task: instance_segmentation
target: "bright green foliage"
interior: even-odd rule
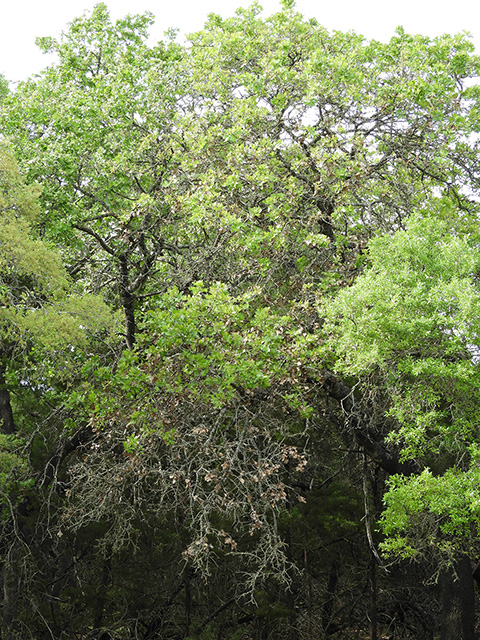
[[[7,536],[17,507],[30,496],[40,458],[33,445],[39,443],[31,437],[39,430],[35,420],[56,410],[64,399],[63,392],[77,374],[76,369],[86,346],[112,325],[112,314],[100,298],[73,288],[62,263],[61,253],[39,236],[40,207],[38,202],[41,189],[35,185],[28,187],[19,171],[12,152],[4,142],[0,142],[0,385],[2,412],[0,443],[0,500],[1,522]],[[41,434],[40,450],[48,442],[49,436],[46,432]]]
[[[35,222],[39,215],[38,198],[41,190],[36,186],[26,186],[20,177],[16,163],[11,152],[3,141],[0,146],[1,156],[0,154],[1,195],[0,204],[2,215],[2,221],[9,218],[16,217],[25,218],[31,222]]]
[[[6,80],[4,76],[0,74],[0,104],[7,95],[9,91],[8,81]]]
[[[262,274],[275,270],[275,258],[260,247],[266,244],[288,249],[294,236],[305,241],[304,254],[296,257],[316,266],[315,258],[308,252],[308,238],[320,233],[339,243],[344,228],[348,237],[357,231],[361,237],[368,229],[394,227],[415,208],[431,199],[434,184],[460,194],[460,186],[470,180],[461,164],[473,160],[472,151],[463,150],[462,136],[478,129],[477,87],[465,90],[456,73],[478,74],[479,59],[471,55],[472,45],[465,38],[445,36],[435,40],[409,36],[400,30],[390,43],[367,42],[357,34],[329,33],[314,21],[307,22],[295,12],[279,13],[263,21],[256,5],[225,21],[212,15],[204,31],[192,36],[191,56],[185,60],[196,90],[190,107],[185,110],[188,126],[186,137],[190,152],[185,156],[183,166],[191,169],[194,155],[201,178],[201,188],[180,198],[181,206],[207,224],[221,221],[237,234],[239,245],[252,250],[245,255],[249,264],[258,259]]]
[[[430,199],[434,185],[465,200],[460,187],[471,182],[476,146],[462,141],[479,126],[476,87],[464,88],[464,78],[477,74],[479,64],[466,37],[443,36],[433,41],[399,32],[389,44],[366,43],[360,35],[329,32],[288,8],[265,20],[256,5],[227,20],[211,15],[204,30],[192,36],[187,50],[173,43],[146,46],[146,32],[152,18],[148,15],[127,18],[112,25],[104,4],[97,5],[92,14],[76,20],[61,40],[42,39],[41,47],[58,52],[60,63],[20,87],[4,106],[2,120],[30,177],[43,181],[48,233],[75,248],[69,260],[82,259],[94,262],[93,277],[98,288],[118,270],[116,259],[128,258],[128,286],[133,294],[203,281],[209,283],[221,280],[236,288],[261,278],[264,290],[275,294],[281,281],[288,298],[306,282],[317,279],[331,259],[332,246],[346,247],[352,235],[360,247],[368,233],[398,225],[414,209]],[[155,265],[156,279],[147,278],[145,265]]]
[[[480,533],[480,492],[479,488],[480,472],[477,459],[467,472],[451,467],[441,476],[434,476],[431,471],[425,470],[414,478],[393,477],[389,484],[390,489],[385,498],[386,507],[381,520],[382,529],[387,537],[382,546],[385,552],[418,559],[431,553],[433,549],[450,561],[459,550],[474,555],[476,551],[476,541]]]
[[[186,400],[204,403],[216,410],[238,400],[238,393],[248,393],[293,382],[298,366],[314,353],[315,337],[303,334],[291,317],[279,315],[267,308],[258,308],[257,295],[246,294],[239,298],[230,297],[225,285],[217,284],[208,289],[201,283],[196,283],[187,297],[175,288],[157,299],[157,308],[146,313],[140,327],[141,333],[136,354],[124,354],[111,385],[117,385],[126,395],[125,400],[138,399],[137,393],[143,398],[141,412],[137,412],[132,424],[152,425],[152,415],[159,413],[153,407],[161,405],[156,394],[177,394]],[[298,395],[293,388],[285,398],[298,408],[302,397],[300,388]],[[105,370],[105,382],[111,379],[111,373]],[[147,403],[145,394],[148,388],[152,395]]]
[[[157,233],[159,223],[166,211],[162,191],[162,175],[174,161],[170,144],[173,113],[181,79],[174,71],[178,48],[161,45],[151,48],[146,46],[147,30],[152,21],[152,16],[130,16],[112,25],[105,4],[98,4],[91,13],[73,21],[69,31],[58,41],[52,38],[41,38],[38,42],[42,49],[58,54],[59,63],[47,69],[39,78],[23,83],[4,107],[3,127],[13,138],[19,158],[28,173],[28,178],[40,181],[43,187],[42,199],[48,237],[63,241],[69,263],[90,257],[94,246],[101,250],[108,246],[106,257],[125,254],[131,258],[132,267],[141,270],[146,253],[154,253],[161,239]],[[117,265],[104,267],[104,276],[108,278]],[[104,245],[96,243],[100,236]]]
[[[73,22],[60,39],[40,38],[40,48],[57,53],[59,62],[5,95],[0,104],[0,131],[9,139],[26,182],[42,184],[42,193],[26,187],[10,156],[5,155],[4,222],[0,229],[1,336],[12,355],[5,375],[22,433],[29,432],[29,464],[40,472],[28,506],[33,583],[23,574],[18,607],[33,635],[93,637],[203,637],[209,628],[217,637],[366,637],[366,630],[350,618],[374,619],[364,600],[368,557],[361,517],[370,503],[367,526],[378,516],[389,462],[398,451],[418,476],[392,478],[383,521],[387,549],[412,555],[434,547],[446,554],[456,545],[467,550],[476,529],[479,381],[478,215],[480,92],[471,80],[480,74],[480,63],[467,36],[443,36],[432,40],[398,31],[389,43],[368,42],[355,33],[333,33],[295,13],[291,0],[284,0],[281,11],[265,20],[256,4],[226,20],[213,14],[184,47],[171,40],[154,46],[146,44],[152,15],[130,16],[113,24],[104,3]],[[122,311],[126,327],[113,338],[102,329],[112,326],[110,309]],[[250,617],[239,594],[245,587],[258,603]],[[23,455],[1,443],[6,458],[22,468]],[[382,619],[394,620],[400,606],[386,611]],[[359,450],[373,459],[359,462]]]
[[[399,426],[390,438],[401,446],[403,458],[424,461],[439,477],[426,470],[421,476],[393,480],[386,498],[387,508],[383,518],[384,531],[393,539],[386,542],[386,548],[411,554],[416,548],[409,538],[414,538],[420,546],[437,545],[442,549],[442,534],[464,536],[477,530],[480,523],[477,459],[479,435],[480,377],[478,366],[480,347],[479,233],[476,224],[468,225],[440,212],[436,217],[428,212],[411,217],[403,231],[371,241],[369,253],[370,265],[351,287],[341,291],[334,300],[323,299],[320,306],[327,319],[326,328],[330,347],[335,354],[337,370],[380,386],[388,398],[386,413],[396,419]],[[434,531],[428,537],[422,536],[422,517],[429,527],[429,515],[433,517]]]
[[[3,127],[11,136],[29,179],[40,181],[43,187],[42,199],[46,236],[63,245],[64,259],[72,272],[84,277],[88,273],[89,288],[98,293],[108,282],[117,282],[107,294],[125,314],[126,342],[130,348],[135,340],[135,318],[136,296],[146,290],[153,267],[167,276],[182,269],[180,280],[185,280],[184,259],[178,245],[188,248],[192,240],[185,228],[184,218],[167,203],[168,191],[180,191],[177,155],[182,152],[176,121],[177,102],[183,94],[184,76],[177,69],[181,49],[173,43],[148,48],[146,41],[151,15],[131,16],[112,24],[106,6],[98,3],[91,14],[75,20],[59,41],[49,38],[40,39],[39,44],[44,50],[57,52],[59,64],[47,69],[40,77],[20,85],[15,95],[5,101]],[[79,269],[87,263],[91,269]]]
[[[109,323],[109,312],[101,301],[92,296],[82,297],[69,295],[70,284],[58,252],[38,237],[35,228],[39,215],[38,199],[40,191],[38,187],[29,187],[25,185],[10,151],[2,143],[0,151],[0,331],[3,353],[15,348],[27,349],[32,342],[38,346],[42,345],[49,350],[66,348],[85,343],[87,332],[97,331]]]

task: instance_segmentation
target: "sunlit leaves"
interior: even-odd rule
[[[480,238],[475,220],[468,224],[438,211],[435,218],[430,214],[413,216],[403,230],[390,237],[380,237],[370,242],[370,265],[351,287],[340,292],[334,300],[322,299],[321,306],[327,321],[325,327],[331,348],[337,356],[337,368],[344,373],[358,375],[368,389],[369,384],[379,385],[388,400],[388,415],[395,418],[399,427],[391,436],[405,458],[414,459],[431,468],[417,477],[393,479],[386,497],[387,508],[383,517],[383,528],[388,537],[384,549],[412,556],[430,547],[442,552],[450,546],[455,549],[454,537],[468,537],[478,529],[477,454],[480,380],[478,370],[480,323],[480,306],[478,244]]]
[[[455,469],[450,469],[440,476],[435,476],[427,469],[419,475],[411,478],[394,477],[389,483],[390,489],[385,499],[386,508],[382,517],[382,527],[387,537],[381,548],[388,554],[398,554],[419,559],[436,547],[438,552],[448,559],[452,559],[460,547],[464,552],[475,553],[472,542],[480,531],[480,514],[479,471],[477,461],[468,472],[463,473]]]
[[[39,217],[38,199],[41,189],[26,185],[9,150],[5,145],[0,145],[0,337],[3,354],[15,352],[17,348],[26,355],[33,347],[45,353],[86,345],[89,334],[96,333],[111,325],[111,314],[102,300],[92,295],[81,296],[81,291],[74,292],[62,262],[61,254],[50,245],[39,237],[35,224]]]
[[[295,377],[296,367],[303,364],[308,358],[309,351],[314,352],[315,344],[313,336],[308,339],[297,330],[291,317],[280,315],[267,308],[257,308],[256,296],[248,295],[235,299],[231,297],[224,286],[217,284],[208,289],[198,282],[187,297],[174,288],[158,299],[157,309],[148,312],[140,326],[140,335],[136,354],[126,353],[119,366],[113,383],[129,402],[142,397],[140,407],[134,408],[135,420],[140,424],[151,425],[152,406],[161,406],[160,397],[164,394],[175,394],[184,401],[210,405],[211,410],[233,406],[243,394],[253,394],[271,387],[281,400],[281,385]],[[283,394],[287,404],[298,409],[302,404],[301,393]]]

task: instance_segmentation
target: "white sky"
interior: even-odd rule
[[[306,18],[314,17],[329,30],[355,30],[370,39],[387,40],[394,34],[395,26],[402,25],[407,32],[434,36],[446,33],[471,32],[478,53],[480,53],[480,2],[473,0],[439,0],[402,0],[391,3],[381,0],[297,0],[296,7]],[[14,81],[24,79],[49,64],[49,58],[41,55],[35,44],[35,37],[40,36],[57,36],[67,28],[67,23],[95,5],[98,0],[0,0],[0,73]],[[151,31],[155,41],[161,38],[164,31],[170,27],[179,28],[182,34],[201,29],[208,14],[214,12],[226,17],[233,15],[237,6],[250,6],[251,0],[208,0],[204,3],[192,0],[138,0],[105,0],[114,20],[130,13],[140,13],[149,9],[156,17],[156,23]],[[280,8],[279,0],[260,0],[266,17]]]

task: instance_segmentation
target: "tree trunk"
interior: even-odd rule
[[[337,586],[338,580],[338,562],[335,558],[332,563],[330,568],[325,597],[322,609],[322,626],[327,636],[336,632],[338,629],[336,625],[333,621],[333,611]]]
[[[0,429],[1,433],[10,434],[15,433],[16,430],[10,400],[10,395],[6,383],[3,364],[0,364],[0,418],[1,422]]]
[[[453,566],[442,571],[439,582],[441,607],[442,611],[440,640],[475,640],[475,605],[474,584],[471,563],[467,556],[463,555],[456,560]]]
[[[189,637],[190,630],[192,610],[191,578],[189,570],[187,571],[185,577],[185,638]]]
[[[98,593],[94,606],[94,610],[93,629],[99,632],[102,625],[105,611],[105,607],[110,576],[110,559],[104,559],[103,562],[102,572],[100,582]]]
[[[18,604],[21,586],[21,577],[18,567],[18,563],[20,552],[18,541],[13,541],[9,550],[5,553],[0,574],[2,583],[1,624],[1,636],[2,640],[13,640],[18,637],[15,630]]]
[[[377,587],[376,572],[377,563],[375,558],[373,554],[371,554],[370,559],[370,629],[371,633],[370,634],[371,640],[377,640]]]
[[[126,340],[126,345],[128,349],[132,350],[135,342],[136,327],[134,308],[134,297],[130,291],[130,287],[127,256],[123,255],[119,257],[120,269],[120,296],[125,318]]]

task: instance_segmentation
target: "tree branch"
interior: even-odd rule
[[[390,474],[396,474],[411,475],[419,472],[419,465],[411,461],[402,461],[398,451],[387,445],[381,435],[373,432],[370,426],[362,415],[368,415],[368,408],[362,406],[361,401],[355,406],[354,389],[347,385],[330,371],[326,371],[323,375],[322,388],[328,396],[338,401],[357,442],[365,451],[369,457]],[[360,406],[365,411],[359,411]]]

